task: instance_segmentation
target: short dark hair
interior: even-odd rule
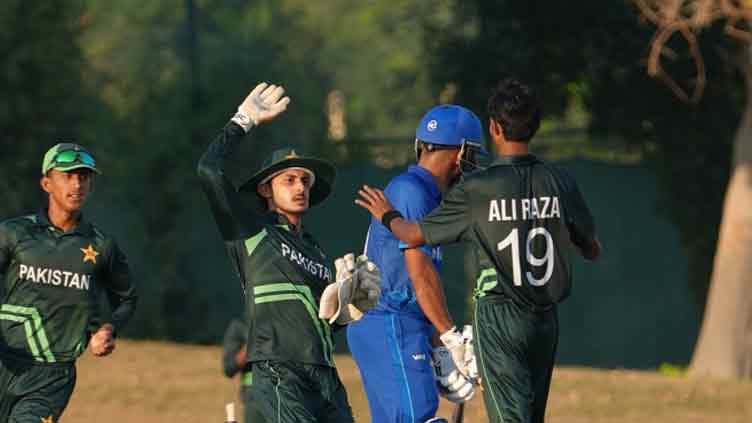
[[[490,97],[487,105],[489,117],[501,125],[505,138],[510,141],[527,142],[534,136],[540,126],[541,110],[539,99],[533,89],[516,79],[512,78],[507,78],[498,83]]]

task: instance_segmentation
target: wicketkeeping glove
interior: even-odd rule
[[[372,309],[377,304],[380,294],[381,278],[379,269],[374,263],[370,261],[366,255],[360,255],[355,262],[356,268],[355,277],[357,281],[356,286],[350,298],[350,304],[362,313]]]
[[[238,108],[238,110],[231,120],[243,128],[245,132],[248,132],[252,126],[271,120],[285,110],[290,101],[289,96],[282,97],[285,91],[282,86],[272,85],[262,82],[255,87]]]
[[[463,403],[469,400],[474,396],[475,390],[474,383],[457,369],[451,353],[446,347],[441,346],[433,349],[432,354],[432,360],[435,370],[438,389],[441,396],[454,403]]]
[[[328,319],[330,323],[346,324],[360,319],[364,313],[374,307],[380,294],[380,273],[377,267],[363,255],[355,261],[354,254],[351,253],[335,260],[336,274],[336,281],[325,288],[320,301],[319,318]]]

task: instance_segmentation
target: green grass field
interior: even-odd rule
[[[221,423],[224,419],[224,403],[232,401],[238,402],[238,380],[227,380],[220,372],[220,348],[213,347],[121,340],[115,353],[109,358],[95,358],[88,352],[79,360],[77,387],[70,404],[61,421],[65,423],[77,422],[190,423]],[[752,382],[711,381],[666,376],[654,372],[563,367],[556,369],[548,408],[547,423],[607,422],[612,423],[669,423],[752,422]],[[365,397],[361,387],[357,370],[349,356],[338,356],[337,363],[358,423],[370,421]],[[465,422],[486,422],[482,399],[475,398],[467,408]],[[440,414],[449,417],[451,405],[442,401]]]

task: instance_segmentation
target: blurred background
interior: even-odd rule
[[[366,182],[380,187],[413,161],[414,128],[422,114],[435,104],[449,102],[469,106],[486,122],[485,102],[496,81],[514,75],[537,87],[544,104],[545,122],[531,145],[534,152],[569,169],[575,175],[596,219],[605,254],[597,264],[576,263],[573,296],[561,306],[560,363],[612,368],[655,368],[664,363],[689,364],[699,333],[710,284],[726,186],[734,168],[734,138],[745,108],[744,45],[724,31],[725,21],[706,21],[696,42],[704,61],[704,93],[700,101],[683,101],[659,79],[648,75],[648,58],[657,28],[631,1],[584,0],[576,2],[473,0],[310,1],[298,0],[169,0],[154,2],[74,0],[36,1],[6,0],[0,3],[0,160],[0,219],[33,211],[44,203],[37,181],[43,152],[58,141],[73,140],[91,149],[104,171],[85,213],[119,241],[132,263],[141,299],[136,315],[125,333],[125,337],[204,344],[218,344],[229,319],[242,313],[242,295],[197,180],[195,168],[199,156],[259,80],[283,84],[293,101],[283,117],[255,131],[231,165],[231,175],[238,184],[249,178],[269,151],[287,144],[335,162],[340,171],[333,198],[311,211],[305,224],[331,256],[362,249],[369,216],[352,203],[357,187]],[[454,316],[468,316],[469,288],[475,278],[472,260],[462,246],[445,251],[444,282]],[[699,83],[691,46],[678,35],[666,41],[665,71],[691,91]]]

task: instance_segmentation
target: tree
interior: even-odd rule
[[[749,51],[752,34],[745,28],[752,18],[752,2],[745,0],[634,0],[643,15],[658,28],[652,42],[648,68],[651,75],[662,78],[679,98],[689,103],[699,103],[705,86],[705,66],[702,53],[697,45],[697,33],[719,20],[724,20],[724,30],[728,35],[741,41],[737,62],[744,76],[746,101],[743,114],[735,135],[731,177],[726,194],[706,309],[700,334],[690,368],[690,374],[697,376],[706,375],[729,378],[752,378],[752,267],[752,159],[752,58]],[[663,55],[672,53],[666,43],[674,34],[680,34],[688,44],[696,67],[696,77],[684,89],[662,66]]]
[[[83,101],[85,96],[80,78],[83,61],[78,43],[81,11],[75,2],[59,1],[30,4],[23,1],[10,0],[0,3],[0,54],[3,58],[3,71],[0,75],[0,152],[0,161],[5,177],[0,180],[0,190],[3,194],[3,200],[0,204],[0,215],[5,216],[29,211],[40,206],[41,195],[38,186],[42,156],[47,149],[62,139],[77,139]]]
[[[738,45],[728,37],[719,21],[708,22],[701,37],[696,37],[696,49],[703,52],[703,63],[706,74],[702,101],[692,102],[692,94],[686,94],[686,103],[678,102],[673,94],[649,78],[643,58],[654,29],[636,20],[632,2],[608,2],[593,0],[574,2],[473,0],[454,2],[449,16],[429,16],[426,24],[433,29],[427,41],[436,61],[431,67],[436,90],[451,82],[457,85],[457,101],[483,111],[489,90],[503,76],[518,76],[537,87],[543,99],[545,116],[564,117],[573,99],[580,102],[588,115],[587,127],[594,140],[616,136],[630,147],[638,149],[657,174],[662,198],[659,208],[679,229],[683,245],[689,257],[690,284],[699,304],[705,304],[718,234],[724,187],[728,184],[735,130],[739,125],[744,102],[744,76],[730,59],[738,54]],[[681,75],[693,75],[697,69],[691,49],[675,37],[668,40],[674,60],[664,63],[666,73],[683,82]],[[737,147],[734,170],[745,163]],[[725,229],[738,240],[745,235],[732,229]],[[739,337],[742,330],[740,319],[734,329]],[[750,322],[748,304],[742,315]],[[735,189],[739,179],[735,176],[730,189]],[[738,272],[739,278],[750,272]],[[746,266],[742,259],[737,265]]]

